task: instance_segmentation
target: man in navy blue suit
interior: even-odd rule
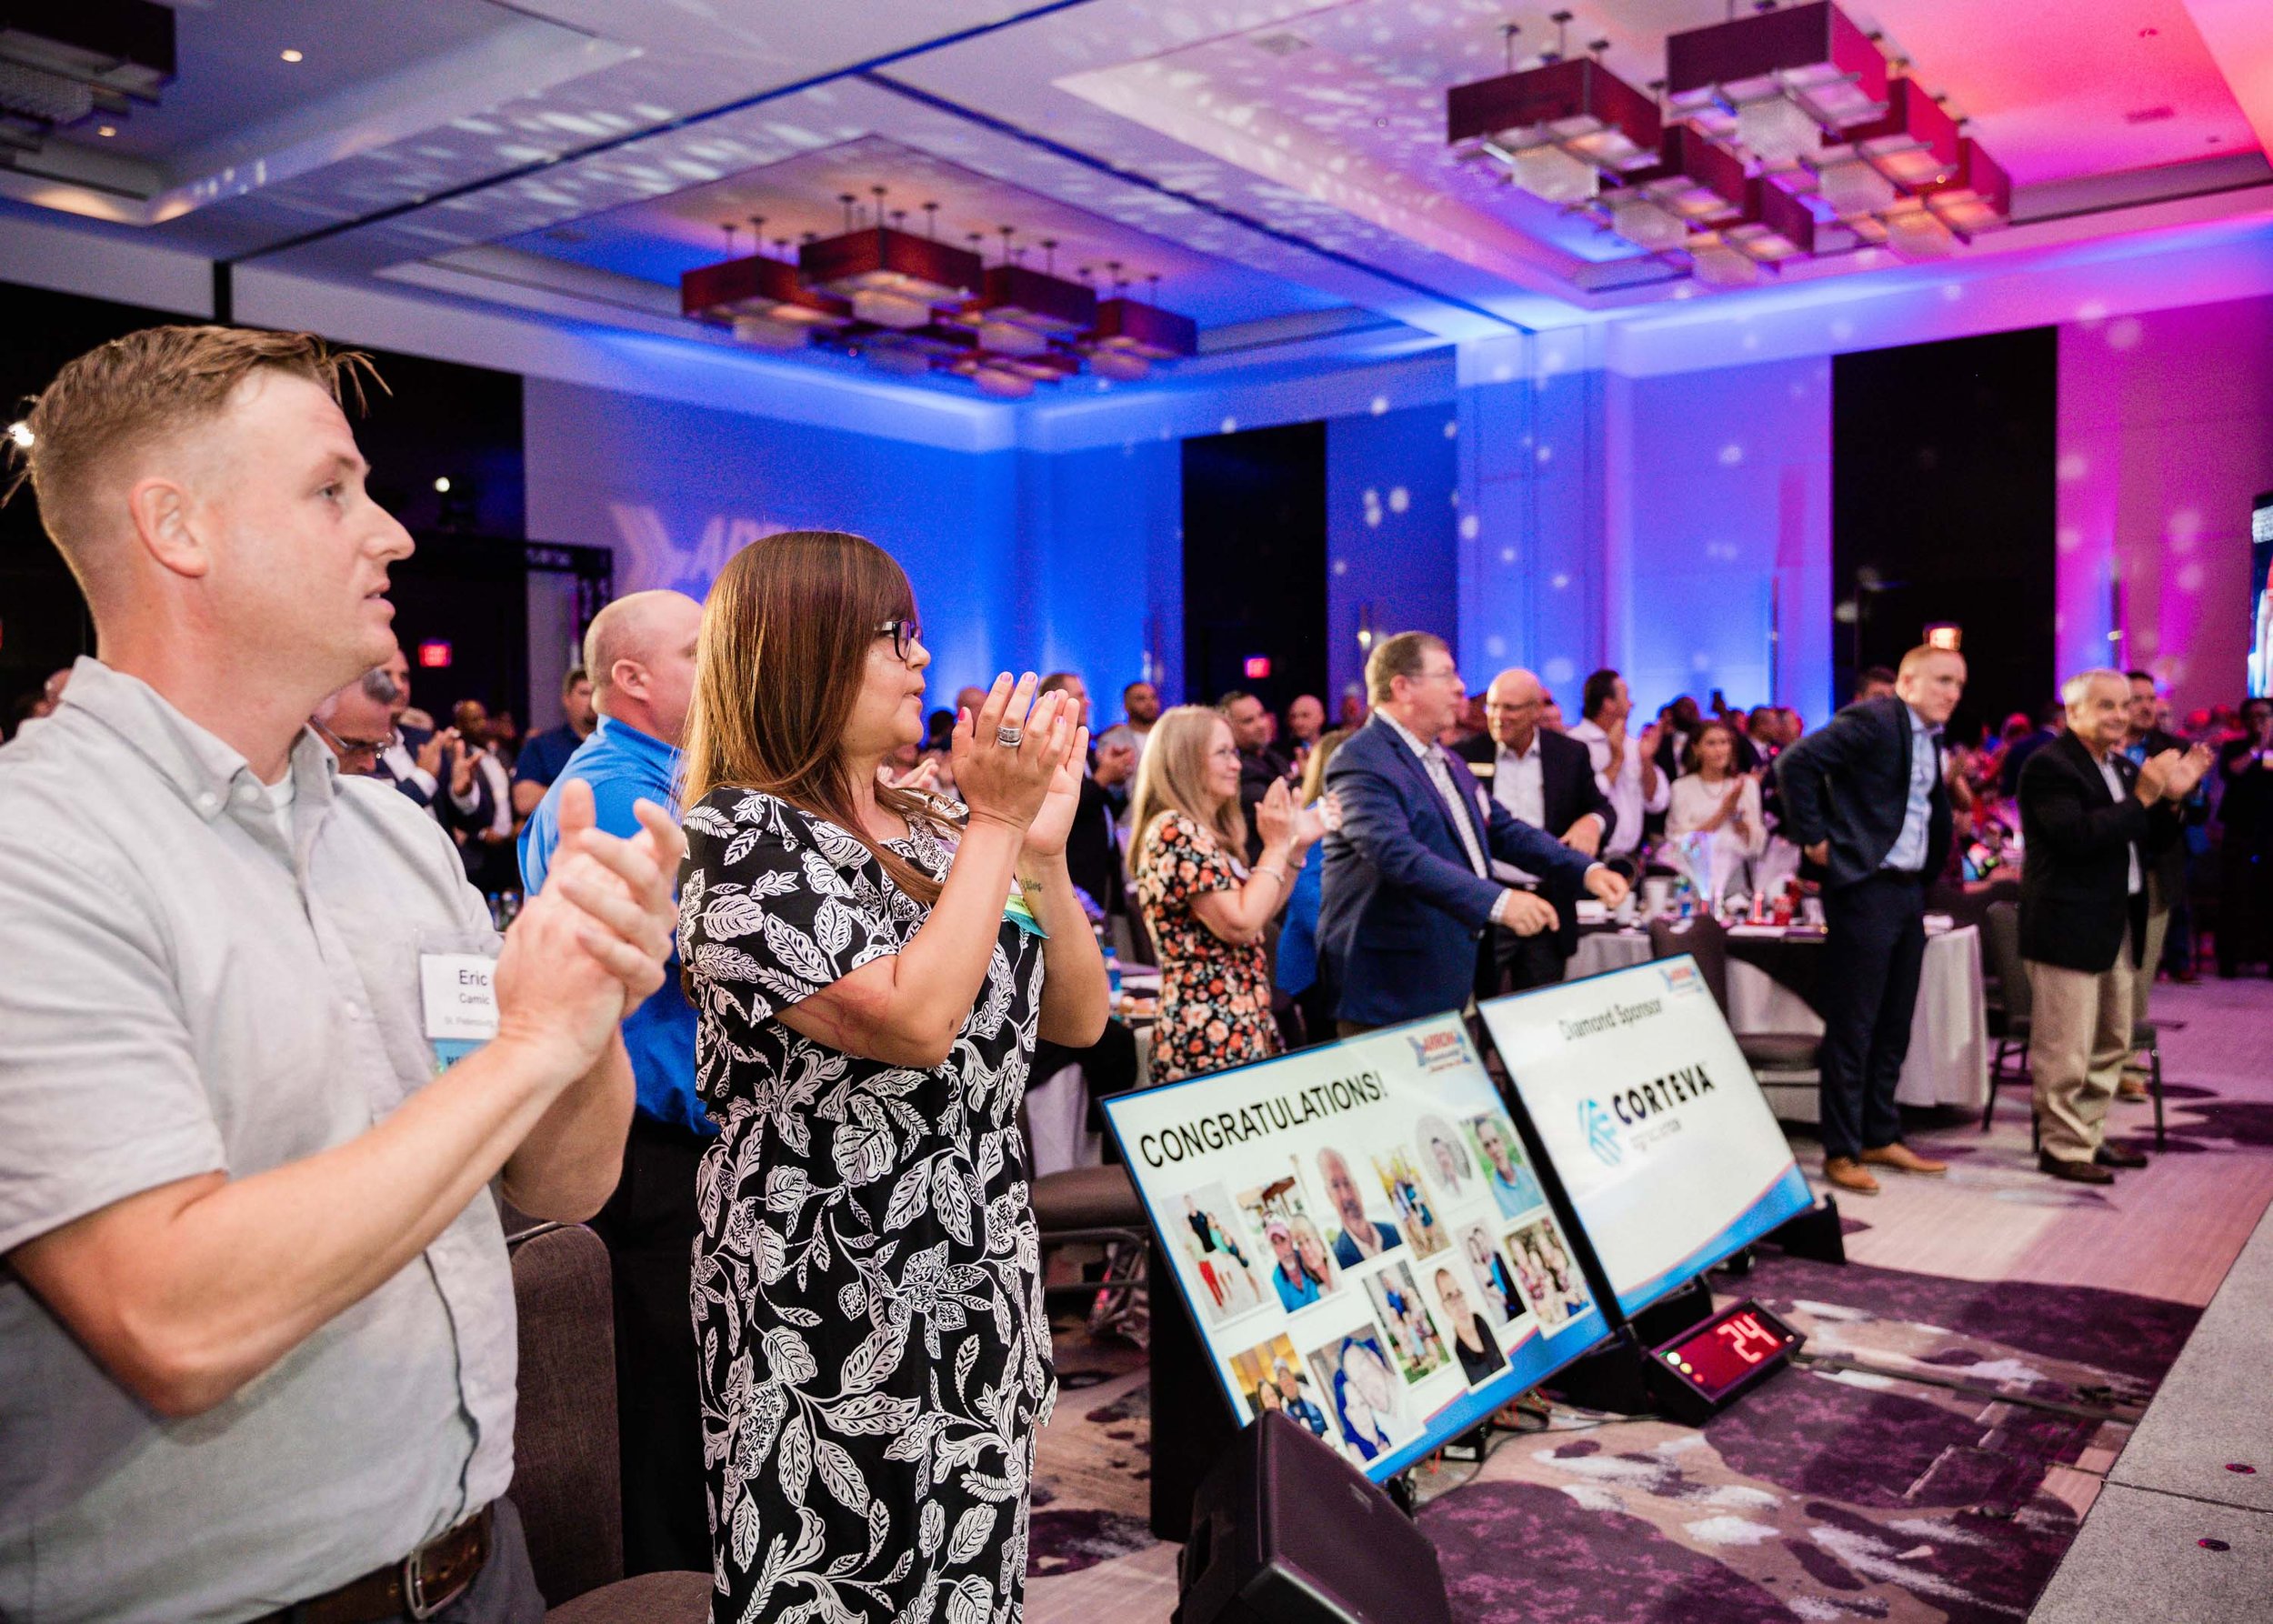
[[[1908,1051],[1925,946],[1924,889],[1944,868],[1952,839],[1952,808],[1942,769],[1939,735],[1965,690],[1966,662],[1956,651],[1920,645],[1902,659],[1893,694],[1860,699],[1780,755],[1776,763],[1787,837],[1827,872],[1822,894],[1827,927],[1822,968],[1821,1127],[1827,1181],[1856,1194],[1877,1194],[1874,1165],[1931,1177],[1947,1172],[1947,1164],[1920,1156],[1903,1144],[1896,1091]]]
[[[1526,936],[1556,929],[1559,915],[1542,894],[1504,885],[1491,876],[1497,860],[1548,882],[1568,883],[1614,907],[1627,894],[1625,879],[1540,830],[1521,824],[1481,789],[1467,765],[1436,742],[1465,705],[1465,687],[1446,642],[1429,633],[1407,631],[1377,644],[1366,666],[1373,717],[1337,750],[1326,779],[1342,807],[1341,827],[1327,837],[1318,940],[1323,967],[1337,992],[1337,1017],[1341,1036],[1460,1008],[1467,1003],[1477,972],[1479,943],[1494,927]]]

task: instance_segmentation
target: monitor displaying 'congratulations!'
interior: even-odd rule
[[[1192,1316],[1241,1422],[1277,1408],[1344,1450],[1377,1481],[1439,1447],[1604,1338],[1606,1324],[1515,1128],[1457,1016],[1449,1015],[1103,1103]]]

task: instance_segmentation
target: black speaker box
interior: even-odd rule
[[[1412,1521],[1340,1453],[1282,1414],[1268,1411],[1244,1431],[1198,1488],[1189,1537],[1179,1563],[1181,1597],[1173,1624],[1449,1624],[1449,1606],[1435,1550]]]

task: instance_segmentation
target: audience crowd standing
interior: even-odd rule
[[[2043,1173],[2095,1185],[2147,1158],[2105,1135],[2157,972],[2192,980],[2205,935],[2224,977],[2273,958],[2273,699],[2172,716],[2148,672],[2081,671],[2037,719],[2017,712],[1978,742],[1944,737],[1967,678],[1962,656],[1935,646],[1857,674],[1849,704],[1811,733],[1793,709],[1677,696],[1644,716],[1617,669],[1586,677],[1573,726],[1535,673],[1510,667],[1471,694],[1443,639],[1425,630],[1381,637],[1332,717],[1317,694],[1171,706],[1147,676],[1097,733],[1082,675],[1004,676],[924,715],[925,647],[908,581],[872,543],[824,531],[771,538],[735,558],[706,606],[674,591],[630,594],[600,611],[559,691],[563,723],[526,739],[493,695],[421,710],[379,586],[410,539],[369,497],[340,386],[363,363],[302,335],[169,327],[112,343],[65,367],[28,418],[28,472],[44,520],[85,592],[101,646],[20,705],[0,784],[0,1426],[34,1514],[0,1532],[0,1613],[348,1616],[415,1565],[445,1578],[468,1623],[542,1616],[507,1484],[515,1396],[511,1288],[498,1209],[594,1225],[610,1252],[626,1565],[710,1571],[735,1609],[794,1569],[910,1609],[944,1582],[978,1616],[1014,1604],[1026,1523],[929,1459],[946,1448],[1022,1486],[1052,1394],[1015,1095],[1071,1066],[1095,1098],[1137,1086],[1145,1068],[1107,989],[1115,951],[1159,969],[1148,1078],[1166,1083],[1562,979],[1586,909],[1621,907],[1643,876],[1709,860],[1755,903],[1781,855],[1826,916],[1822,1138],[1829,1182],[1868,1196],[1879,1171],[1944,1172],[1904,1144],[1897,1103],[1934,887],[2017,892]],[[939,1257],[976,1308],[954,1340],[955,1392],[916,1380],[864,1408],[832,1385],[853,1362],[913,1358],[892,1294],[935,1288],[919,1258]],[[1346,1223],[1334,1256],[1307,1218],[1273,1228],[1282,1299],[1396,1235],[1368,1225],[1347,1166],[1324,1169]],[[769,1402],[795,1403],[842,1501],[814,1509],[740,1451]],[[489,989],[480,1032],[444,1031],[407,967],[436,960]],[[1462,1283],[1437,1276],[1470,1374],[1497,1352]],[[765,1399],[735,1350],[755,1343],[798,1392]],[[927,1100],[878,1136],[861,1093]],[[904,1559],[951,1519],[954,1545],[923,1579]],[[801,1530],[795,1552],[756,1551],[746,1527]],[[900,1165],[937,1163],[912,1208]],[[822,1204],[860,1238],[822,1244]],[[1317,1414],[1289,1379],[1273,1403]]]

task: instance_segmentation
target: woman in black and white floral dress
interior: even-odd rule
[[[1016,1621],[1021,1616],[1033,1442],[1055,1393],[1017,1110],[1037,1036],[1077,1047],[1096,1041],[1108,1012],[1105,971],[1063,860],[1086,741],[1062,699],[1002,676],[977,715],[959,717],[952,754],[965,810],[879,784],[878,768],[895,747],[923,737],[924,649],[906,576],[872,543],[832,533],[798,533],[757,542],[729,562],[706,604],[688,750],[680,948],[698,1014],[697,1086],[724,1132],[702,1162],[695,1284],[717,1619]]]

